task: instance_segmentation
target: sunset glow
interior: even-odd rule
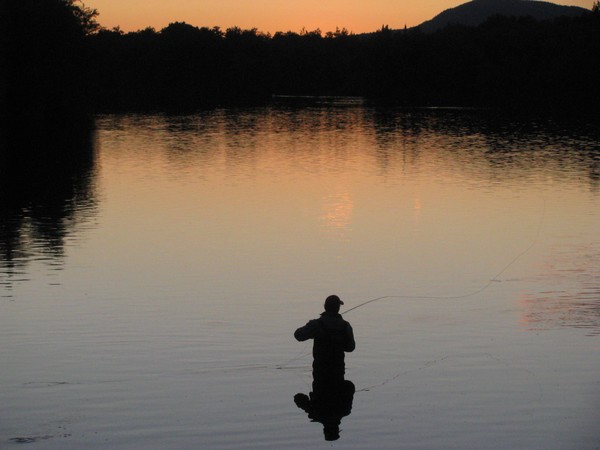
[[[333,31],[337,28],[345,28],[354,33],[359,33],[375,31],[385,24],[392,28],[399,28],[415,26],[433,17],[446,9],[455,7],[466,2],[459,0],[411,0],[400,2],[396,0],[332,0],[325,2],[318,0],[308,0],[301,2],[286,0],[257,0],[250,2],[235,0],[175,0],[167,2],[163,0],[90,0],[85,2],[86,6],[97,9],[100,13],[99,22],[107,28],[119,27],[124,31],[134,31],[149,27],[159,30],[175,21],[186,22],[192,25],[209,27],[218,26],[224,29],[235,26],[245,29],[256,28],[260,31],[264,32],[312,30]],[[557,3],[582,7],[590,9],[593,0],[564,0]]]

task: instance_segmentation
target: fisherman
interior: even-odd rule
[[[321,385],[343,384],[345,369],[345,352],[351,352],[356,348],[352,326],[339,315],[340,306],[344,304],[337,295],[331,295],[326,298],[324,305],[325,310],[318,319],[310,320],[305,326],[298,328],[293,335],[299,341],[305,341],[309,339],[314,339],[313,348],[313,377],[314,383]]]
[[[344,379],[345,371],[345,352],[352,352],[355,348],[355,343],[352,326],[339,315],[340,306],[344,304],[337,295],[331,295],[325,299],[324,310],[320,318],[311,320],[304,326],[298,328],[293,335],[299,341],[305,341],[309,339],[314,339],[313,348],[313,377],[312,392],[308,395],[299,393],[294,396],[294,401],[297,406],[305,411],[312,422],[320,422],[323,426],[324,437],[328,441],[339,440],[341,419],[351,413],[355,386],[351,381]]]

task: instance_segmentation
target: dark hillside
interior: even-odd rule
[[[474,0],[444,11],[432,19],[423,23],[418,27],[424,32],[432,32],[441,29],[450,24],[472,26],[478,26],[494,15],[521,17],[530,17],[537,20],[550,20],[565,16],[574,17],[589,13],[588,9],[572,6],[564,6],[542,1],[522,0]]]

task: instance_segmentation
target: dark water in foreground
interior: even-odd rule
[[[476,111],[378,109],[347,100],[293,108],[282,105],[253,109],[225,109],[192,116],[113,115],[96,117],[96,131],[73,144],[82,150],[79,157],[35,168],[29,161],[9,161],[12,175],[0,181],[0,448],[332,448],[521,448],[592,449],[600,445],[600,151],[597,128],[584,124],[500,118]],[[311,392],[310,347],[293,341],[293,330],[319,314],[323,299],[332,292],[343,297],[346,309],[385,295],[344,315],[356,330],[357,350],[347,357],[347,377],[356,387],[350,414],[341,419],[340,440],[325,442],[322,427],[294,404],[294,394]],[[68,145],[49,141],[47,147]]]

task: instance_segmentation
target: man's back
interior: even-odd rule
[[[343,376],[345,372],[345,352],[352,352],[355,348],[355,342],[352,328],[350,324],[342,318],[341,314],[325,311],[320,318],[309,321],[304,327],[298,328],[294,334],[295,338],[300,341],[304,341],[308,339],[314,339],[313,352],[313,374],[318,377],[331,376],[336,377]]]

